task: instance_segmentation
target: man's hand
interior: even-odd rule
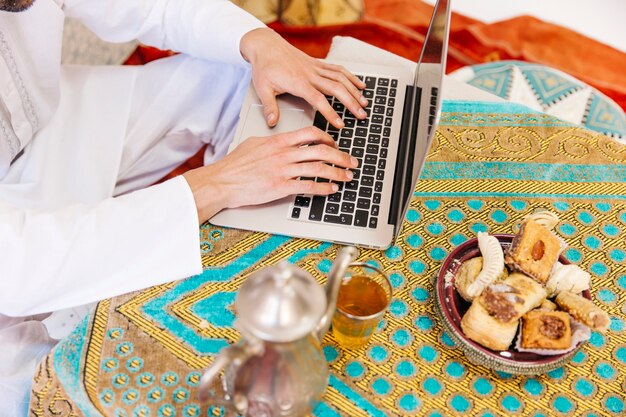
[[[357,168],[358,161],[349,155],[338,150],[332,138],[324,132],[314,127],[310,127],[291,132],[265,137],[250,137],[238,146],[233,152],[214,164],[189,171],[184,175],[193,193],[197,208],[200,224],[224,208],[228,208],[265,203],[293,194],[307,194],[328,195],[338,191],[338,185],[331,182],[323,183],[307,180],[298,180],[297,177],[320,177],[339,182],[352,181],[353,173],[348,168]]]
[[[343,67],[329,64],[311,57],[291,45],[279,35],[269,28],[261,28],[250,31],[241,38],[240,47],[241,54],[252,66],[252,77],[257,94],[264,105],[264,115],[269,126],[275,126],[279,118],[279,111],[275,96],[286,92],[303,98],[309,103],[337,128],[344,128],[344,123],[328,102],[324,95],[336,96],[358,119],[364,119],[366,114],[363,108],[368,102],[359,89],[365,88],[365,84]]]

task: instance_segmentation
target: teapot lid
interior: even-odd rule
[[[247,332],[260,339],[273,342],[290,342],[303,337],[316,329],[326,309],[326,295],[322,288],[310,274],[284,261],[275,266],[262,269],[251,276],[245,281],[238,293],[235,303],[239,323]]]

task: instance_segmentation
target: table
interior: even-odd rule
[[[395,290],[390,309],[367,348],[343,351],[328,333],[322,343],[331,371],[327,393],[313,414],[320,416],[472,415],[479,416],[517,415],[524,416],[617,416],[626,413],[626,303],[626,245],[623,232],[626,228],[626,148],[610,139],[511,103],[446,101],[437,133],[398,242],[385,251],[361,250],[360,260],[375,262],[389,273]],[[218,408],[207,408],[195,400],[200,374],[218,351],[239,338],[232,326],[235,315],[231,308],[238,288],[251,272],[285,259],[310,272],[321,282],[335,256],[336,244],[221,228],[205,224],[201,228],[201,246],[204,272],[198,276],[100,302],[84,321],[42,361],[33,380],[30,416],[194,416],[219,415]],[[544,375],[525,377],[494,372],[468,362],[436,319],[433,303],[433,282],[442,260],[454,248],[480,231],[508,234],[524,216],[539,209],[549,209],[560,216],[557,232],[569,245],[565,257],[592,272],[593,300],[612,316],[608,335],[595,334],[570,363]]]

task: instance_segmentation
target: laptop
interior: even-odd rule
[[[332,61],[344,66],[364,81],[367,86],[363,93],[369,101],[366,111],[369,116],[364,120],[357,120],[335,97],[326,97],[344,121],[345,127],[339,130],[331,125],[303,99],[288,95],[278,96],[281,117],[277,127],[268,128],[264,118],[262,105],[251,84],[244,101],[237,130],[229,152],[250,136],[264,136],[296,130],[313,124],[331,135],[341,149],[360,160],[352,182],[338,183],[340,192],[327,196],[303,195],[290,196],[265,204],[223,210],[210,220],[215,225],[355,245],[368,248],[386,249],[398,238],[418,178],[424,164],[440,113],[442,79],[445,69],[450,18],[450,0],[437,0],[415,73],[403,67]],[[307,180],[328,181],[320,178],[303,178]]]

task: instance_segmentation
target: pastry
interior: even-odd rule
[[[535,310],[527,313],[522,317],[521,342],[521,346],[525,349],[568,349],[571,345],[572,337],[572,333],[570,325],[570,318],[568,313],[560,311],[539,311]]]
[[[555,213],[548,211],[541,211],[526,216],[524,219],[525,220],[531,219],[532,220],[549,230],[553,230],[558,223],[560,219]]]
[[[590,288],[590,283],[591,275],[577,265],[573,264],[564,265],[559,262],[558,261],[545,285],[551,297],[562,291],[569,291],[577,294]]]
[[[519,322],[518,320],[502,321],[497,317],[490,314],[480,302],[476,299],[472,304],[463,317],[461,321],[461,328],[465,336],[483,346],[496,351],[507,350],[511,344],[516,334]]]
[[[542,284],[545,284],[548,279],[562,249],[562,244],[561,240],[547,229],[531,219],[529,219],[522,223],[519,233],[514,238],[511,247],[507,252],[505,256],[505,261],[512,269],[521,271],[535,279]]]
[[[514,316],[516,320],[529,311],[539,306],[546,299],[547,293],[544,287],[529,277],[521,273],[516,272],[509,275],[508,278],[501,282],[490,286],[491,292],[496,293],[496,291],[500,292],[505,299],[510,302],[508,304],[515,312]],[[508,290],[500,287],[508,287],[513,289]],[[516,301],[512,303],[509,301]]]
[[[481,294],[486,287],[497,279],[505,267],[504,262],[504,256],[502,248],[496,237],[487,234],[483,232],[479,232],[477,236],[478,244],[483,259],[482,268],[478,276],[467,287],[465,291],[469,297],[473,298]]]
[[[559,307],[570,314],[574,319],[590,327],[591,329],[605,333],[610,324],[610,319],[607,313],[599,308],[591,301],[581,296],[568,291],[561,291],[557,296],[555,300]]]
[[[467,288],[478,276],[482,269],[483,261],[483,257],[475,257],[464,262],[459,268],[454,279],[454,284],[457,291],[461,297],[467,301],[471,302],[474,298],[467,293]]]
[[[462,298],[469,302],[471,302],[475,297],[469,295],[467,291],[468,286],[474,282],[482,270],[483,262],[483,257],[478,257],[472,258],[464,262],[459,268],[454,279],[454,284],[457,291]],[[508,270],[504,266],[502,270],[495,281],[500,281],[504,279],[508,276]]]
[[[461,327],[466,337],[484,346],[494,350],[506,350],[512,342],[518,327],[520,317],[533,308],[541,304],[546,295],[545,289],[531,278],[519,273],[513,273],[506,280],[488,285],[479,297],[475,298],[470,307],[461,320]]]
[[[538,310],[547,311],[554,311],[558,309],[558,306],[553,302],[547,299],[545,299],[538,308]]]

